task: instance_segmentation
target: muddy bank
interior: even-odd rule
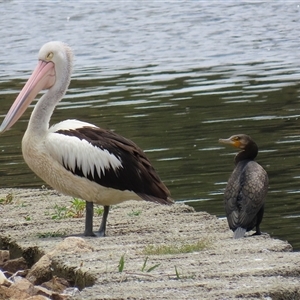
[[[285,241],[273,239],[267,235],[251,237],[238,240],[232,240],[232,232],[228,229],[226,220],[221,220],[204,212],[196,212],[190,207],[179,203],[169,207],[143,202],[130,201],[113,207],[108,218],[107,238],[84,238],[85,244],[93,251],[56,251],[51,258],[53,275],[63,277],[82,289],[76,299],[258,299],[300,299],[300,253],[292,251],[292,247]],[[51,251],[69,235],[80,235],[84,230],[84,218],[58,218],[59,210],[71,206],[72,199],[49,190],[20,190],[2,189],[0,193],[0,199],[6,199],[9,194],[12,198],[0,203],[0,248],[9,248],[12,257],[22,256],[31,264],[37,261],[42,255]],[[95,229],[99,226],[101,217],[95,217],[94,223]]]

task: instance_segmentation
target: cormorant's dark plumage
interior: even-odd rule
[[[260,235],[261,233],[259,226],[262,220],[264,211],[264,203],[268,188],[268,176],[265,170],[257,163],[254,160],[258,153],[258,148],[255,142],[248,135],[242,134],[234,135],[227,139],[220,139],[219,142],[231,145],[242,150],[235,156],[235,168],[228,181],[224,194],[225,211],[230,229],[234,231],[234,238],[238,238],[243,237],[246,231],[249,231],[256,227],[255,235]]]

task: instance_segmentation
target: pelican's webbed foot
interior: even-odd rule
[[[85,225],[85,230],[83,235],[86,236],[95,236],[94,232],[93,231],[93,202],[90,202],[86,201],[86,208]]]
[[[86,212],[85,227],[84,236],[101,237],[105,237],[106,233],[106,224],[109,211],[109,206],[104,206],[104,209],[102,221],[100,227],[98,231],[94,232],[93,231],[93,212],[94,214],[93,207],[93,202],[90,202],[86,201]]]
[[[104,206],[104,210],[101,224],[99,229],[96,233],[95,231],[96,236],[101,237],[107,236],[106,235],[106,224],[110,206]]]

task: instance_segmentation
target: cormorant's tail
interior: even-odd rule
[[[234,239],[236,239],[244,237],[245,233],[246,233],[246,229],[242,228],[243,227],[238,227],[234,232]]]

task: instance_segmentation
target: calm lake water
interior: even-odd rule
[[[225,138],[236,133],[250,134],[259,146],[260,150],[257,160],[269,173],[270,184],[262,230],[291,243],[295,250],[300,250],[300,91],[300,6],[295,2],[246,3],[230,1],[219,2],[193,1],[166,2],[156,1],[107,1],[103,2],[71,1],[24,2],[18,1],[0,1],[0,39],[0,116],[2,120],[36,64],[38,50],[46,41],[59,40],[66,42],[73,48],[76,57],[72,81],[67,94],[56,109],[52,119],[54,123],[70,118],[84,120],[115,131],[133,140],[144,149],[163,180],[171,191],[173,198],[223,218],[223,192],[228,178],[233,169],[234,149],[224,147],[217,142],[220,137]],[[20,145],[30,114],[30,108],[12,130],[0,136],[0,165],[1,187],[40,187],[44,183],[30,171],[22,159]]]

